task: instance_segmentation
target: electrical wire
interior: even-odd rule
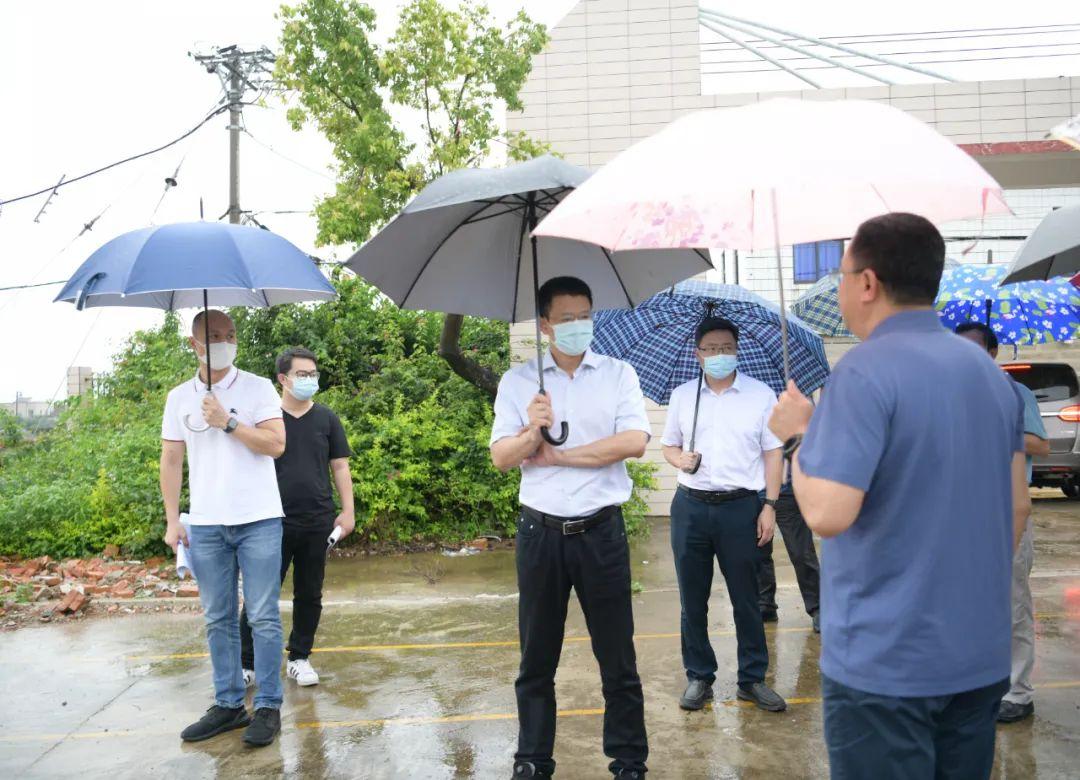
[[[98,313],[94,320],[86,331],[85,335],[77,350],[67,364],[67,369],[75,364],[88,341],[94,329],[101,319],[106,307],[102,307]],[[68,380],[66,374],[64,379],[60,382],[53,394],[50,401],[50,408],[54,405],[60,392]]]
[[[31,193],[11,198],[0,200],[0,207],[13,203],[33,198],[98,174],[129,162],[149,156],[171,147],[195,133],[214,117],[228,110],[229,106],[221,106],[210,113],[195,126],[180,136],[165,144],[155,148],[120,160],[84,174],[68,179],[57,185],[53,185]]]
[[[314,169],[280,152],[273,147],[257,138],[245,127],[241,129],[248,137],[258,145],[290,163],[307,171],[330,181],[336,181],[336,179],[325,172]]]

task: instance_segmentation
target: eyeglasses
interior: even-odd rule
[[[697,347],[697,351],[704,356],[729,355],[733,355],[737,354],[737,346],[722,346],[720,347]]]
[[[300,370],[294,372],[293,377],[299,379],[317,379],[320,377],[320,373],[316,370],[317,371],[298,371]]]

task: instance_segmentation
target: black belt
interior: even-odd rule
[[[567,517],[552,515],[540,512],[522,504],[522,511],[525,516],[540,523],[549,528],[560,531],[564,536],[580,534],[614,516],[619,510],[618,506],[605,507],[590,515],[578,517]]]
[[[709,491],[690,488],[682,484],[678,484],[678,489],[693,498],[703,502],[712,504],[721,503],[751,496],[757,496],[757,492],[747,489],[737,489],[726,491]]]

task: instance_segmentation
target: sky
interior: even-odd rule
[[[220,83],[188,57],[188,51],[229,44],[276,47],[278,0],[186,0],[182,2],[36,0],[32,3],[7,3],[0,12],[0,114],[0,200],[30,192],[169,141],[195,125],[220,98]],[[152,224],[198,219],[201,197],[207,219],[215,219],[226,210],[228,186],[228,118],[220,115],[181,145],[62,189],[36,223],[45,196],[5,206],[0,213],[0,287],[64,280],[98,247],[118,234]],[[0,328],[7,338],[6,368],[0,375],[0,401],[11,401],[17,392],[41,401],[64,396],[66,366],[76,364],[104,371],[131,331],[161,322],[161,311],[128,309],[93,309],[77,313],[71,305],[51,303],[59,287],[0,293]],[[316,130],[292,131],[284,119],[284,107],[272,99],[268,108],[247,107],[241,147],[241,204],[274,231],[327,259],[345,259],[352,247],[314,247],[315,224],[307,212],[332,186],[330,149]],[[1076,15],[1066,3],[996,4],[966,0],[897,3],[770,1],[710,2],[738,15],[816,35],[853,34],[1071,22]],[[952,74],[965,79],[1080,74],[1080,60],[1064,59],[970,65]],[[522,6],[539,21],[554,25],[575,0],[488,0],[496,17],[507,18]],[[390,34],[400,1],[375,0],[384,35]],[[162,197],[165,180],[179,165],[178,186]],[[100,214],[92,230],[78,236],[84,224]]]

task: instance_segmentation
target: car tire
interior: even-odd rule
[[[1073,499],[1080,497],[1080,482],[1073,480],[1065,481],[1061,486],[1061,488],[1066,497]]]

